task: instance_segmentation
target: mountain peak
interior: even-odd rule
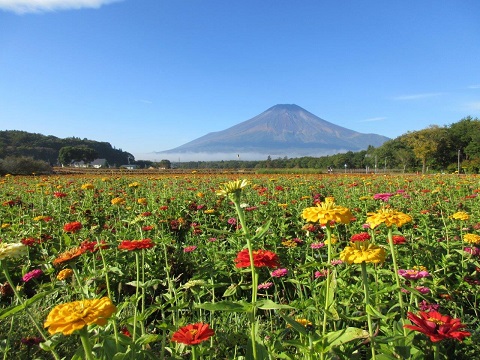
[[[324,120],[295,104],[277,104],[258,115],[248,120],[221,131],[210,133],[174,149],[162,153],[230,154],[247,153],[256,154],[256,159],[261,159],[270,156],[290,157],[309,156],[321,156],[350,151],[359,151],[365,149],[370,145],[379,146],[389,139],[384,136],[373,134],[363,134],[334,124]]]

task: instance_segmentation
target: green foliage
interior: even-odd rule
[[[30,175],[34,173],[37,174],[52,174],[52,169],[50,165],[44,161],[40,160],[36,160],[30,157],[19,157],[9,156],[2,160],[0,158],[0,175],[10,174],[15,175]]]
[[[91,162],[97,158],[105,158],[110,165],[119,166],[128,163],[128,158],[133,159],[132,154],[113,147],[107,142],[101,142],[73,137],[63,139],[52,136],[46,136],[41,134],[25,132],[25,131],[8,130],[6,131],[0,131],[0,158],[6,158],[7,156],[24,157],[31,157],[36,160],[41,160],[52,165],[56,164],[60,154],[60,150],[65,147],[89,149],[84,151],[80,157],[79,161]]]

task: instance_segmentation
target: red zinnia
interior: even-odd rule
[[[146,249],[156,246],[150,238],[145,238],[147,239],[137,240],[123,240],[118,247],[119,249],[124,250],[133,251],[131,250]]]
[[[351,241],[354,242],[362,242],[367,241],[371,239],[371,237],[368,233],[364,232],[360,233],[358,233],[351,236]]]
[[[253,250],[253,259],[255,267],[262,267],[277,268],[279,265],[279,259],[276,253],[266,250]],[[244,249],[238,253],[235,261],[237,269],[238,268],[250,267],[251,266],[249,253],[248,249]]]
[[[83,227],[81,223],[76,221],[77,222],[71,222],[64,225],[63,230],[66,232],[75,233],[82,229],[82,227]]]
[[[408,311],[407,317],[414,325],[404,325],[405,328],[421,332],[430,337],[431,342],[437,342],[449,338],[458,339],[456,340],[461,341],[466,337],[471,336],[470,332],[460,330],[466,327],[466,325],[461,323],[460,319],[452,318],[447,315],[443,315],[436,311],[432,311],[426,312],[420,311],[418,316]]]
[[[209,324],[205,324],[200,322],[201,323],[190,324],[186,326],[182,327],[173,334],[171,341],[188,345],[195,345],[207,340],[214,335],[214,330],[209,328]]]
[[[397,245],[406,243],[406,240],[404,236],[400,235],[393,235],[392,239],[394,244]]]
[[[105,240],[101,240],[100,242],[95,241],[91,241],[85,240],[80,244],[80,248],[86,252],[86,251],[95,252],[100,248],[102,249],[106,249],[109,247],[106,243]]]

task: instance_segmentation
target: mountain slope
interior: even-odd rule
[[[258,153],[261,157],[265,155],[292,156],[315,156],[332,154],[345,151],[355,151],[366,149],[369,145],[378,146],[390,139],[380,135],[359,133],[326,121],[298,106],[281,104],[272,107],[251,119],[221,131],[210,133],[176,148],[161,153]]]

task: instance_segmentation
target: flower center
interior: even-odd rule
[[[192,336],[195,336],[197,334],[198,330],[196,329],[190,329],[189,332]]]
[[[443,325],[446,323],[444,322],[439,319],[431,318],[432,317],[428,318],[428,321],[430,321],[438,325]]]

